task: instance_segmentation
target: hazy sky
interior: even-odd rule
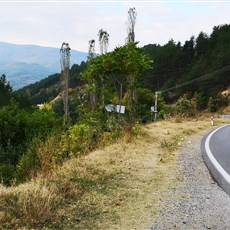
[[[150,1],[80,1],[74,0],[70,1],[66,0],[55,1],[39,0],[22,1],[18,0],[8,0],[6,1],[0,0],[0,41],[18,44],[33,44],[60,48],[63,41],[68,42],[71,48],[81,51],[88,52],[88,40],[93,39],[98,40],[97,34],[100,28],[107,30],[110,36],[109,50],[113,50],[116,46],[124,45],[127,34],[127,28],[126,24],[127,18],[127,13],[130,7],[135,7],[137,12],[137,19],[135,29],[136,41],[139,41],[139,46],[156,43],[162,45],[168,42],[171,38],[177,42],[180,41],[183,43],[193,35],[196,37],[201,30],[209,35],[212,31],[213,27],[222,24],[230,24],[230,1]],[[98,41],[96,44],[96,51],[99,52]]]

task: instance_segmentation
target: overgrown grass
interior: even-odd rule
[[[26,226],[30,227],[34,226],[38,227],[43,224],[47,221],[51,219],[55,214],[56,207],[60,204],[61,200],[61,195],[56,193],[55,188],[49,185],[43,181],[36,180],[16,187],[10,188],[1,187],[0,192],[1,223],[1,229],[16,229],[17,227]]]
[[[180,183],[180,176],[177,167],[177,160],[179,155],[178,148],[192,140],[192,136],[205,132],[213,128],[210,124],[208,117],[198,121],[183,121],[171,120],[154,123],[142,127],[141,135],[132,140],[127,136],[121,139],[115,144],[110,145],[94,151],[89,154],[69,160],[46,177],[44,173],[33,180],[21,185],[7,188],[2,186],[0,188],[0,229],[97,229],[146,229],[153,223],[161,207],[162,201],[167,198],[169,191]],[[228,121],[216,120],[216,126]]]

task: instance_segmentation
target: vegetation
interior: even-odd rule
[[[101,29],[98,34],[102,54],[98,56],[94,55],[95,40],[90,40],[89,57],[87,63],[82,62],[81,65],[74,65],[69,69],[70,50],[68,46],[68,80],[64,93],[61,84],[61,74],[55,74],[41,81],[14,92],[4,74],[0,79],[0,173],[2,185],[0,189],[0,222],[4,229],[44,227],[48,229],[62,229],[64,225],[70,228],[107,228],[108,224],[105,220],[111,219],[109,225],[116,227],[124,223],[124,229],[130,229],[133,223],[142,229],[144,223],[138,223],[134,220],[141,218],[134,210],[137,206],[144,212],[146,207],[145,199],[149,200],[154,195],[166,197],[168,190],[174,186],[177,177],[175,164],[177,156],[176,150],[186,136],[208,128],[208,124],[196,122],[178,123],[179,119],[186,117],[198,117],[198,113],[204,110],[214,113],[229,104],[229,92],[223,93],[230,85],[229,71],[230,50],[229,46],[230,32],[230,24],[214,27],[213,33],[209,36],[201,32],[197,38],[192,37],[182,45],[171,40],[165,46],[149,45],[139,49],[135,37],[134,29],[136,18],[135,8],[130,8],[129,15],[128,43],[107,54],[109,34]],[[158,119],[170,118],[172,120],[146,126],[142,136],[132,141],[133,136],[137,137],[140,132],[140,123],[151,122],[153,114],[150,109],[155,99],[154,91],[158,91]],[[152,209],[148,209],[154,216],[157,212],[158,200],[154,200]],[[41,110],[33,105],[38,103],[45,103]],[[132,213],[130,220],[124,217],[124,213]],[[88,155],[89,152],[102,147],[105,148]],[[119,145],[107,146],[117,140]],[[63,60],[62,75],[66,67]],[[90,215],[91,219],[86,221],[85,217]],[[168,171],[162,166],[163,162],[167,167]],[[165,192],[159,195],[162,188]],[[176,116],[175,121],[170,117]]]
[[[155,100],[152,90],[161,89],[163,93],[158,96],[158,118],[164,118],[176,115],[183,116],[198,116],[199,112],[205,109],[214,112],[228,105],[228,94],[224,95],[219,92],[226,89],[229,84],[228,57],[230,53],[227,43],[230,29],[229,25],[215,27],[210,37],[201,32],[197,38],[193,37],[182,46],[171,40],[164,46],[154,45],[149,45],[139,49],[136,42],[129,42],[125,46],[116,48],[113,52],[106,53],[109,34],[101,29],[98,34],[100,43],[103,49],[100,56],[94,55],[95,40],[91,46],[88,62],[72,66],[69,73],[69,116],[71,124],[67,134],[63,134],[63,123],[61,118],[64,114],[63,97],[60,74],[56,74],[16,92],[13,91],[4,74],[1,78],[0,84],[1,90],[1,107],[0,112],[1,144],[0,148],[1,166],[0,166],[2,181],[9,185],[13,180],[21,181],[31,177],[38,171],[47,171],[57,163],[62,163],[66,157],[79,155],[95,148],[100,143],[109,143],[125,131],[132,133],[133,126],[138,122],[147,122],[153,120],[150,108]],[[189,84],[172,91],[167,89],[175,86],[175,82],[179,85],[192,80],[201,75],[225,66],[224,72],[216,70],[215,74],[207,75],[203,78],[198,78],[197,85]],[[31,109],[28,102],[25,98],[29,98],[31,104],[35,103],[48,102],[54,98],[56,99],[45,105],[43,110]],[[105,112],[105,106],[109,104],[114,105],[112,113]],[[125,114],[121,114],[119,109],[121,106],[125,106]],[[210,88],[214,81],[215,89]],[[167,105],[168,102],[174,102],[174,105]],[[49,150],[49,145],[56,150]],[[58,132],[55,127],[59,127]]]
[[[203,110],[207,108],[209,99],[211,96],[215,101],[218,96],[218,93],[226,89],[230,83],[230,66],[230,48],[228,44],[230,37],[230,25],[226,24],[226,25],[215,26],[210,36],[201,31],[197,38],[193,37],[186,41],[183,46],[180,42],[177,43],[171,39],[168,43],[163,46],[150,44],[143,47],[144,51],[154,60],[153,64],[153,68],[149,70],[145,76],[141,78],[143,86],[152,90],[153,91],[166,91],[163,95],[167,102],[173,102],[179,98],[185,93],[188,92],[195,98],[199,100],[198,110]],[[182,87],[179,86],[186,82],[191,82],[191,84],[186,84]],[[197,81],[193,80],[202,77]],[[173,90],[169,90],[172,86]]]
[[[9,104],[5,106],[0,109],[0,168],[1,182],[9,185],[12,180],[17,177],[17,171],[16,167],[20,162],[22,157],[27,156],[27,152],[29,147],[31,143],[35,142],[35,138],[44,138],[50,134],[57,127],[59,127],[62,122],[55,114],[47,111],[37,110],[32,110],[28,111],[19,107],[19,105],[15,100],[11,100]],[[33,163],[35,167],[35,162],[33,162]]]
[[[155,44],[150,44],[143,47],[143,52],[153,61],[150,68],[139,76],[136,87],[151,90],[152,92],[163,91],[162,96],[167,103],[174,103],[187,92],[195,99],[199,100],[197,109],[201,111],[208,107],[210,97],[215,101],[218,97],[219,92],[226,90],[230,83],[229,71],[230,49],[228,44],[230,31],[230,25],[226,24],[225,25],[215,26],[212,33],[208,35],[201,31],[197,38],[193,36],[182,45],[181,42],[176,43],[172,38],[167,44],[162,46]],[[60,74],[56,74],[34,84],[25,87],[17,91],[16,94],[21,96],[28,97],[33,104],[49,102],[57,96],[61,90],[60,85]],[[82,62],[81,65],[73,65],[70,70],[70,88],[80,87],[86,83],[90,83],[80,77],[80,73],[84,72],[89,64]],[[110,58],[101,57],[93,62],[92,65],[100,65],[100,59],[107,60]],[[120,86],[117,80],[113,79],[116,83],[116,91],[119,91]],[[118,53],[119,47],[118,50],[112,54],[100,55],[111,57]],[[189,84],[179,87],[182,83],[193,81]],[[102,64],[100,71],[105,67]],[[204,75],[206,77],[199,78]],[[95,47],[95,40],[93,40]],[[122,76],[117,76],[118,78]],[[195,81],[198,77],[199,79]],[[102,78],[101,85],[103,80]]]
[[[4,106],[5,105],[7,105],[12,97],[12,87],[11,87],[9,82],[7,82],[5,74],[4,76],[3,74],[0,78],[0,99],[1,97],[0,104],[0,108]]]
[[[177,150],[181,145],[186,145],[196,134],[200,136],[202,131],[202,133],[214,128],[206,117],[197,121],[177,119],[172,119],[150,124],[142,128],[141,134],[130,142],[129,136],[123,136],[117,143],[67,161],[63,166],[58,168],[47,175],[45,173],[27,183],[12,187],[0,187],[0,229],[98,229],[132,229],[135,227],[138,229],[147,229],[152,223],[161,209],[162,201],[168,198],[170,190],[180,183],[180,176],[177,166],[177,161],[179,154]],[[217,127],[225,122],[217,119],[216,122]],[[183,199],[183,194],[177,199]]]

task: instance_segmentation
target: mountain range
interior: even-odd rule
[[[61,69],[60,64],[60,49],[56,48],[46,47],[34,45],[20,45],[12,44],[4,42],[0,42],[0,75],[5,74],[7,79],[13,87],[13,89],[17,89],[40,80],[52,74],[60,73]],[[87,59],[87,53],[82,52],[74,50],[71,50],[71,64],[79,64]]]

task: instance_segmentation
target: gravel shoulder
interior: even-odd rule
[[[200,147],[202,139],[205,135],[200,135],[191,141],[193,142],[188,144],[180,150],[181,152],[178,162],[178,165],[181,177],[181,181],[170,193],[168,200],[166,200],[164,206],[154,224],[148,229],[153,230],[164,230],[168,229],[189,230],[200,229],[198,230],[209,229],[230,229],[230,197],[215,183],[202,159]]]

